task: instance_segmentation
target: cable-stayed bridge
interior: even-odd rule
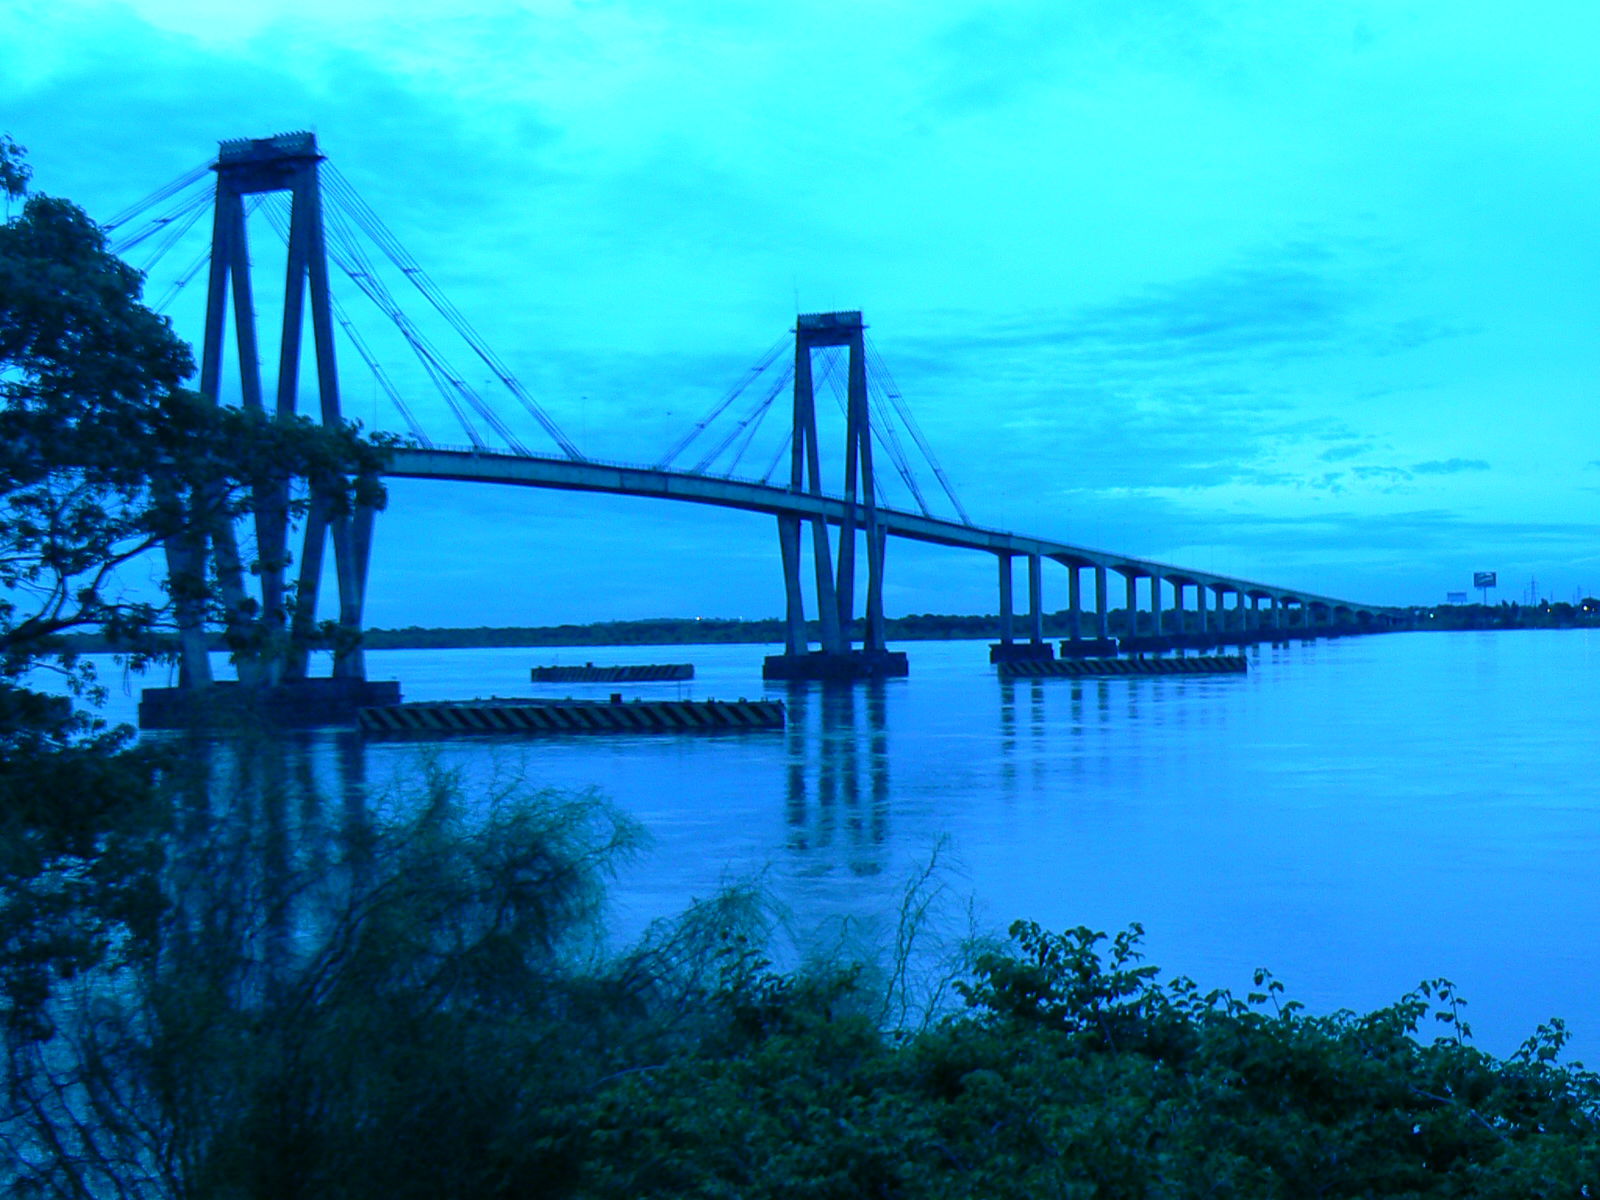
[[[205,273],[199,390],[215,399],[267,410],[270,367],[272,411],[297,414],[309,392],[321,421],[342,420],[340,355],[355,354],[389,402],[403,439],[384,467],[389,476],[633,496],[764,513],[776,518],[786,601],[786,652],[768,661],[772,675],[845,677],[902,672],[905,660],[884,645],[883,587],[888,539],[901,538],[988,553],[997,559],[1002,656],[1049,657],[1042,629],[1042,575],[1048,562],[1067,570],[1070,636],[1062,651],[1111,645],[1112,574],[1122,577],[1122,647],[1143,650],[1280,636],[1287,630],[1374,629],[1389,623],[1386,608],[974,524],[855,312],[806,314],[658,460],[650,465],[602,462],[586,456],[304,133],[220,143],[218,156],[159,189],[105,225],[116,249],[155,280],[157,267],[183,248],[209,212],[211,235],[150,302],[166,311]],[[374,513],[335,516],[311,501],[295,587],[287,580],[289,528],[282,497],[257,512],[254,533],[262,612],[289,625],[296,650],[282,667],[287,679],[303,678],[326,549],[333,547],[340,626],[353,635],[362,627]],[[254,272],[249,229],[266,224],[284,248],[282,285]],[[184,624],[183,681],[198,688],[211,680],[199,621]],[[359,638],[351,636],[335,654],[334,678],[364,680]],[[351,319],[352,300],[366,301],[381,314],[394,354],[380,351],[370,327]],[[1026,560],[1027,602],[1020,629],[1013,590],[1013,564]],[[395,293],[406,287],[424,299],[433,327],[408,314]],[[261,310],[280,317],[274,357],[263,358]],[[480,387],[446,355],[446,342],[489,375]],[[424,400],[455,431],[439,441],[424,411]],[[238,546],[216,546],[216,563],[240,561]],[[818,650],[808,641],[807,609],[821,630]],[[506,407],[537,432],[521,434]],[[842,421],[843,455],[830,437]]]

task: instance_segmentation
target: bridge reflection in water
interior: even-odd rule
[[[791,682],[783,693],[790,719],[785,733],[786,817],[789,828],[788,849],[803,854],[836,850],[844,854],[849,871],[860,876],[882,872],[889,825],[890,775],[886,682],[880,679],[855,685]]]

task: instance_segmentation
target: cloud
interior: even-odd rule
[[[1355,289],[1327,267],[1324,253],[1303,245],[1258,250],[1245,259],[1196,277],[1150,285],[1126,298],[1060,315],[1028,315],[978,327],[971,337],[984,351],[1035,349],[1073,357],[1098,367],[1110,365],[1143,374],[1177,365],[1214,365],[1236,361],[1243,355],[1297,356],[1325,351],[1351,330],[1351,312],[1359,300]]]
[[[1451,458],[1446,460],[1431,460],[1414,464],[1410,469],[1414,474],[1429,475],[1451,475],[1465,472],[1486,471],[1490,469],[1490,464],[1486,460],[1474,459]]]
[[[1321,461],[1331,463],[1345,461],[1367,452],[1370,448],[1369,443],[1358,442],[1347,443],[1332,447],[1324,451],[1318,456]]]
[[[1309,9],[1275,10],[1258,16],[1228,0],[1173,0],[1156,6],[1089,0],[1066,5],[1050,0],[1027,0],[1017,3],[960,8],[928,42],[929,58],[936,64],[931,87],[934,104],[947,116],[1012,104],[1037,89],[1067,81],[1089,93],[1105,86],[1108,80],[1131,73],[1143,79],[1177,79],[1202,86],[1212,95],[1225,97],[1281,89],[1291,79],[1303,83],[1311,66],[1366,48],[1377,40],[1372,21],[1362,22],[1358,15]]]
[[[1382,466],[1358,466],[1351,469],[1351,473],[1357,478],[1363,480],[1407,481],[1412,477],[1409,471],[1402,468]]]
[[[1259,509],[1233,511],[1196,507],[1177,496],[1083,491],[1070,496],[1072,523],[1082,544],[1111,547],[1180,566],[1284,584],[1375,603],[1412,603],[1429,598],[1446,583],[1493,565],[1507,574],[1536,571],[1541,579],[1557,580],[1557,590],[1592,581],[1592,561],[1600,530],[1593,522],[1505,521],[1444,507],[1366,511],[1347,505],[1281,514]]]

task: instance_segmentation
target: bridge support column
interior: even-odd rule
[[[362,628],[374,522],[372,509],[363,507],[351,515],[338,518],[331,527],[334,540],[339,600],[339,629],[349,642],[335,648],[332,676],[336,678],[363,681],[366,677],[364,654],[360,638]]]
[[[825,517],[811,516],[813,558],[821,647],[815,654],[807,649],[797,597],[799,540],[794,531],[780,519],[780,542],[785,558],[786,654],[767,657],[762,671],[765,678],[846,680],[907,674],[906,655],[888,651],[884,643],[883,578],[885,531],[879,526],[873,471],[863,325],[860,312],[800,315],[796,322],[790,491],[808,496],[823,497],[811,354],[816,347],[847,347],[846,446],[843,495],[846,506],[839,528],[836,573]],[[865,536],[868,572],[863,644],[859,652],[851,648],[855,598],[855,565],[858,533]]]
[[[1129,617],[1129,632],[1120,644],[1120,649],[1127,652],[1160,651],[1173,648],[1179,642],[1165,634],[1165,617],[1162,590],[1163,578],[1158,572],[1143,576],[1131,569],[1126,576]],[[1141,577],[1149,578],[1150,610],[1149,633],[1140,633],[1136,580]],[[1181,607],[1182,585],[1172,580],[1175,594]],[[1177,619],[1181,628],[1182,614],[1180,606]]]
[[[1083,600],[1082,573],[1085,563],[1067,563],[1069,584],[1068,617],[1068,637],[1060,643],[1060,654],[1065,658],[1081,658],[1114,655],[1119,647],[1109,636],[1106,569],[1102,566],[1094,566],[1096,596],[1095,635],[1087,638],[1083,635]]]
[[[1209,632],[1208,606],[1209,602],[1209,588],[1204,584],[1197,584],[1196,608],[1197,622],[1197,634],[1206,636]]]
[[[1054,658],[1054,648],[1043,640],[1041,599],[1042,593],[1042,557],[1037,554],[1028,554],[1028,641],[1019,643],[1014,640],[1014,622],[1012,566],[1013,554],[1002,552],[997,555],[999,561],[1001,642],[990,645],[990,662]]]
[[[203,626],[203,611],[197,599],[191,597],[181,581],[192,580],[197,583],[204,579],[206,550],[204,539],[197,534],[192,533],[166,543],[165,548],[169,579],[175,584],[175,606],[179,632],[179,688],[198,691],[209,688],[213,682],[206,639]]]
[[[1035,646],[1043,645],[1042,576],[1042,559],[1038,553],[1028,555],[1029,601],[1029,628],[1030,640]]]
[[[785,639],[786,653],[791,656],[805,655],[810,647],[805,623],[801,574],[801,523],[799,517],[785,514],[777,517],[780,547],[785,587]]]
[[[999,619],[1001,645],[1008,647],[1013,643],[1014,602],[1011,557],[1008,553],[1000,553],[997,557],[999,572]]]
[[[887,538],[887,531],[878,525],[875,510],[866,530],[868,553],[868,594],[866,603],[864,647],[871,654],[886,653],[886,636],[883,600],[883,584]]]

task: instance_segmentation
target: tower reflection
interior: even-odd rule
[[[790,682],[784,695],[789,714],[785,735],[786,818],[790,829],[787,846],[794,852],[819,855],[827,850],[842,853],[851,873],[871,876],[883,870],[888,827],[890,780],[886,682],[879,680],[848,686],[811,682]]]

